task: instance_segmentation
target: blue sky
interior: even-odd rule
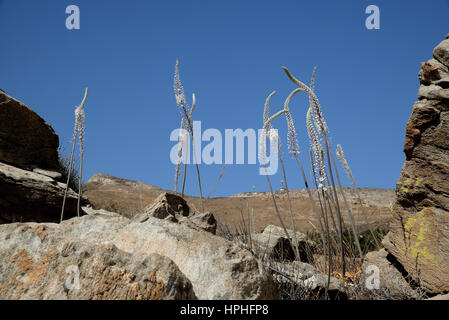
[[[280,69],[283,64],[299,79],[308,83],[314,66],[318,66],[316,90],[331,132],[332,142],[343,146],[357,183],[360,187],[394,188],[404,160],[402,150],[406,124],[419,87],[417,76],[421,63],[431,58],[433,49],[449,31],[449,0],[419,1],[382,0],[302,1],[214,1],[210,0],[168,1],[48,1],[0,0],[0,35],[3,43],[0,52],[0,88],[29,106],[51,124],[59,136],[62,147],[68,152],[71,147],[74,108],[81,100],[85,86],[89,86],[89,97],[86,104],[86,156],[84,168],[85,181],[98,171],[155,185],[167,189],[173,189],[174,166],[169,159],[169,153],[174,143],[169,141],[170,132],[179,125],[180,117],[173,94],[173,72],[176,59],[180,60],[181,79],[188,97],[195,91],[198,100],[193,119],[202,121],[203,128],[232,129],[261,128],[264,100],[273,89],[278,91],[272,102],[272,110],[278,110],[294,86]],[[258,174],[259,165],[228,165],[214,196],[223,196],[251,190],[254,185],[258,192],[267,190],[266,178]],[[296,95],[291,106],[299,136],[303,162],[307,162],[309,146],[304,121],[308,101],[304,95]],[[204,194],[208,194],[222,169],[222,165],[200,165]],[[67,30],[65,26],[65,8],[70,4],[78,5],[81,12],[81,30]],[[365,25],[365,9],[370,3],[380,7],[380,30],[366,30]],[[303,188],[295,161],[287,155],[286,162],[290,188]],[[194,167],[189,166],[186,192],[198,196]],[[278,121],[273,124],[279,128],[282,140],[286,142],[285,121]],[[281,172],[271,178],[275,187],[280,188]]]

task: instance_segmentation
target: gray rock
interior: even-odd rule
[[[60,224],[45,223],[41,224],[28,223],[0,225],[0,254],[8,251],[8,257],[12,257],[24,249],[30,257],[38,257],[46,252],[51,253],[56,257],[67,253],[68,257],[73,256],[68,250],[73,242],[92,248],[104,245],[110,245],[129,255],[126,260],[138,265],[153,253],[168,257],[191,282],[195,296],[200,299],[275,299],[279,297],[276,285],[268,271],[264,271],[252,254],[231,242],[207,232],[195,230],[185,225],[151,217],[144,222],[131,221],[123,217],[111,217],[106,215],[94,214],[64,221]],[[31,267],[22,269],[22,278],[27,279],[27,274],[40,273],[45,263],[38,260]],[[57,274],[45,272],[45,283],[59,285],[60,279]],[[80,271],[91,273],[88,277],[94,278],[102,276],[104,269],[97,269],[89,267]],[[4,276],[0,285],[0,291],[7,292],[11,277]],[[104,291],[112,290],[116,286],[112,280],[103,285]],[[3,265],[12,258],[0,258]],[[183,289],[179,293],[184,292],[186,296],[189,293]],[[103,261],[108,266],[114,263]],[[79,257],[84,257],[80,250]],[[133,270],[131,264],[128,270]],[[186,282],[179,280],[187,286]]]
[[[387,292],[389,297],[393,299],[406,299],[417,298],[418,294],[414,291],[401,273],[388,259],[388,252],[384,249],[377,251],[368,253],[365,258],[362,268],[363,271],[361,279],[361,284],[364,285],[369,275],[372,275],[373,271],[370,266],[376,266],[379,271],[379,288],[374,290],[379,290],[382,292]]]
[[[293,261],[292,263],[288,263],[272,262],[272,269],[278,273],[282,276],[286,276],[292,280],[297,282],[300,280],[305,280],[314,276],[317,272],[315,267],[309,264],[297,261]]]
[[[446,301],[449,300],[449,294],[443,294],[445,295],[441,294],[443,295],[439,295],[426,299],[429,300],[442,300]]]
[[[177,216],[188,216],[190,211],[189,207],[184,199],[174,194],[168,192],[164,192],[157,197],[150,205],[145,208],[143,213],[134,217],[133,220],[141,222],[145,222],[149,217],[154,217],[160,219],[165,219],[176,222],[178,221]]]
[[[36,113],[22,103],[3,92],[0,92],[0,161],[6,163],[23,168],[36,167],[46,169],[52,169],[56,170],[59,168],[57,151],[59,144],[59,139],[52,128]]]
[[[145,222],[151,217],[167,220],[173,222],[183,223],[197,230],[202,230],[216,234],[217,223],[212,213],[208,212],[202,213],[192,210],[184,199],[177,195],[169,192],[164,192],[157,197],[150,205],[145,208],[143,213],[135,216],[132,220],[139,222]]]
[[[449,100],[449,89],[444,89],[438,85],[432,84],[428,86],[421,85],[418,91],[418,99],[426,99],[445,100]]]
[[[21,222],[59,222],[61,211],[64,193],[66,185],[53,179],[49,176],[22,169],[0,162],[0,223]],[[67,196],[64,217],[66,219],[77,215],[77,195],[73,190],[69,189]],[[83,197],[82,204],[87,204],[87,200]]]
[[[191,299],[195,298],[190,281],[181,273],[173,261],[157,254],[149,254],[145,256],[134,257],[130,254],[120,250],[112,244],[88,242],[74,239],[64,239],[58,244],[58,239],[49,234],[59,227],[55,225],[19,224],[7,227],[10,231],[6,240],[2,240],[0,255],[0,299],[41,300],[45,299],[60,300],[118,300],[130,299],[134,300],[151,299]],[[19,246],[17,241],[27,240]]]
[[[270,269],[272,270],[274,279],[278,282],[280,287],[285,287],[287,291],[294,291],[298,288],[302,288],[302,290],[308,292],[311,297],[321,299],[325,298],[326,288],[328,280],[328,275],[318,273],[315,267],[309,264],[297,261],[289,263],[270,262]],[[334,277],[330,277],[328,292],[328,297],[333,300],[338,299],[346,299],[348,298],[344,282]]]
[[[55,171],[45,170],[38,168],[34,168],[32,171],[39,174],[44,175],[59,181],[62,177],[62,174],[59,172]]]
[[[311,277],[305,280],[304,283],[305,286],[312,290],[323,290],[326,288],[328,281],[328,276],[323,274],[316,274]],[[334,277],[330,277],[329,288],[328,290],[331,291],[343,293],[345,292],[345,288],[344,283],[343,281]]]
[[[444,40],[434,49],[433,54],[434,58],[436,59],[447,67],[449,67],[449,39],[445,39],[447,40]]]
[[[84,206],[86,207],[82,207],[83,212],[89,215],[104,215],[114,217],[118,217],[122,216],[118,213],[112,212],[102,209],[96,210],[91,207]]]

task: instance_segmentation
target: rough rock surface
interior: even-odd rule
[[[33,297],[50,297],[51,292],[61,292],[63,284],[61,277],[69,264],[79,265],[81,284],[95,293],[69,293],[71,298],[135,298],[139,296],[146,298],[155,296],[162,298],[185,298],[190,296],[187,280],[180,275],[167,261],[163,262],[163,271],[152,262],[143,267],[147,258],[153,253],[168,257],[191,282],[195,297],[202,299],[275,299],[279,297],[276,285],[268,271],[264,271],[251,253],[235,244],[208,232],[195,230],[186,225],[150,217],[144,222],[131,221],[123,217],[114,217],[102,214],[91,214],[78,218],[69,219],[60,224],[46,223],[20,223],[0,225],[0,252],[1,270],[0,296],[11,297],[15,294]],[[145,274],[145,270],[156,272],[154,281],[147,280],[153,277]],[[27,293],[25,288],[33,284],[36,291]],[[115,281],[119,281],[123,288],[116,288]],[[46,286],[40,287],[40,281],[46,282]],[[161,281],[167,291],[161,291]],[[94,287],[98,283],[101,290]],[[54,270],[60,264],[60,269]],[[10,289],[15,286],[14,292]]]
[[[328,280],[328,276],[324,274],[320,274],[315,267],[309,264],[297,261],[290,262],[292,263],[270,262],[270,269],[272,270],[274,279],[279,283],[280,289],[285,286],[287,292],[292,290],[292,284],[296,286],[311,292],[315,298],[319,298],[321,299],[325,298],[325,292]],[[344,283],[343,281],[334,277],[330,277],[328,296],[332,299],[335,300],[347,299],[347,295]]]
[[[367,279],[367,277],[373,275],[373,271],[369,267],[373,265],[379,269],[379,288],[374,290],[379,290],[393,299],[406,299],[417,298],[418,294],[412,288],[411,284],[406,279],[402,273],[398,270],[394,264],[394,258],[384,249],[377,251],[368,253],[365,258],[362,268],[363,272],[362,280],[363,284]]]
[[[324,274],[316,274],[311,277],[305,280],[304,285],[310,289],[323,296],[328,282],[328,276]],[[329,295],[332,300],[336,300],[347,299],[344,283],[343,281],[334,277],[330,277],[328,292]]]
[[[72,239],[58,244],[58,237],[47,236],[47,232],[52,232],[53,226],[29,224],[25,225],[11,225],[7,234],[8,239],[2,239],[0,254],[0,258],[3,262],[0,266],[0,299],[40,300],[45,299],[57,300],[74,299],[78,300],[129,299],[135,300],[150,299],[154,300],[169,299],[193,299],[194,295],[190,281],[181,273],[173,261],[157,254],[151,254],[135,258],[130,254],[122,251],[112,244],[102,243],[95,243]],[[22,241],[26,241],[20,246],[16,245]]]
[[[256,247],[255,250],[263,256],[267,255],[271,259],[278,261],[283,261],[288,260],[293,261],[295,256],[294,251],[294,246],[298,247],[301,262],[309,262],[309,259],[314,251],[314,244],[306,239],[306,235],[300,232],[294,232],[288,229],[287,231],[293,242],[293,247],[282,228],[274,225],[268,225],[262,233],[254,234],[251,235],[251,239]]]
[[[47,175],[22,169],[0,162],[0,223],[21,222],[59,222],[64,193],[66,185],[53,179]],[[66,200],[66,205],[64,215],[64,220],[77,215],[77,194],[69,189]],[[86,204],[87,200],[83,198],[82,204]]]
[[[209,212],[201,213],[191,209],[183,198],[175,194],[167,192],[164,192],[157,197],[154,202],[145,208],[143,213],[138,215],[133,218],[133,221],[144,222],[151,217],[167,220],[173,222],[178,222],[186,224],[195,229],[202,230],[216,234],[217,223],[213,215]]]
[[[396,200],[392,209],[393,215],[393,220],[390,226],[390,232],[383,241],[386,250],[394,256],[416,283],[423,286],[432,293],[449,292],[449,138],[449,39],[440,43],[434,50],[434,58],[423,64],[419,75],[421,85],[418,95],[419,101],[415,103],[411,116],[407,124],[404,150],[406,157],[396,188]]]
[[[17,100],[0,91],[0,161],[6,163],[23,168],[37,167],[44,169],[58,169],[58,156],[57,149],[59,145],[59,141],[58,137],[50,126],[37,114],[32,110]]]

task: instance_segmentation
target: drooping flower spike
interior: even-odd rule
[[[282,67],[288,76],[292,81],[294,83],[309,95],[310,100],[310,104],[312,108],[314,120],[317,130],[318,134],[328,134],[328,128],[326,122],[324,118],[320,104],[317,97],[311,88],[306,85],[294,77],[286,67]]]

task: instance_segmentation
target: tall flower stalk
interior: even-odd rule
[[[178,144],[178,149],[177,160],[175,169],[174,190],[176,194],[178,190],[178,182],[180,173],[180,169],[182,160],[183,148],[184,144],[189,143],[186,141],[186,137],[184,133],[185,128],[184,127],[184,119],[182,119],[181,122],[180,129],[180,133],[178,138],[179,146]]]
[[[174,90],[176,102],[179,110],[181,114],[181,117],[185,124],[189,133],[191,141],[196,169],[200,196],[200,199],[202,211],[204,211],[201,182],[200,174],[197,160],[196,156],[194,138],[192,122],[192,117],[193,113],[196,103],[196,98],[194,94],[192,96],[192,108],[189,109],[189,107],[184,93],[184,89],[181,83],[179,75],[179,62],[177,59],[175,68],[174,85]],[[184,197],[184,192],[186,173],[186,167],[187,161],[185,161],[184,168],[184,173],[182,191],[182,197]],[[188,153],[186,153],[187,158]]]
[[[85,117],[84,106],[87,99],[88,93],[88,88],[86,88],[84,97],[81,103],[75,110],[75,122],[74,127],[73,142],[69,165],[67,181],[63,199],[60,221],[62,223],[64,213],[65,205],[71,174],[76,143],[79,136],[80,152],[80,165],[79,184],[79,188],[77,206],[77,212],[78,218],[80,215],[80,205],[82,194],[82,186],[81,188],[82,180],[82,169],[84,149],[84,137],[85,121]]]
[[[269,117],[269,103],[272,97],[277,91],[273,91],[269,96],[266,101],[264,111],[264,133],[263,144],[265,144],[265,135],[268,133],[270,139],[270,143],[273,143],[277,145],[277,149],[278,155],[281,165],[283,176],[283,182],[284,184],[288,202],[290,221],[293,231],[293,239],[295,243],[291,242],[297,259],[300,260],[298,245],[297,246],[298,242],[291,201],[283,158],[282,159],[280,139],[275,131],[272,127],[271,123],[272,121]],[[299,148],[297,142],[295,135],[290,141]],[[287,106],[292,97],[288,97],[286,102]],[[288,238],[290,239],[287,231],[285,228],[285,232]],[[282,220],[279,214],[279,219],[281,220],[281,224],[283,224]],[[265,151],[263,151],[263,156],[265,156]],[[267,176],[268,180],[269,180],[268,174]],[[273,202],[275,199],[273,196]]]
[[[344,254],[345,253],[343,239],[343,228],[341,211],[336,189],[332,167],[330,152],[330,144],[328,136],[329,130],[323,115],[319,101],[313,90],[309,87],[294,77],[286,67],[282,67],[291,81],[308,94],[310,104],[312,108],[315,126],[316,126],[318,134],[321,135],[325,146],[325,152],[329,173],[331,188],[335,202],[338,224],[338,233],[340,245],[342,268],[342,275],[344,276],[346,272],[346,264]],[[302,166],[298,160],[302,171],[303,171]]]

